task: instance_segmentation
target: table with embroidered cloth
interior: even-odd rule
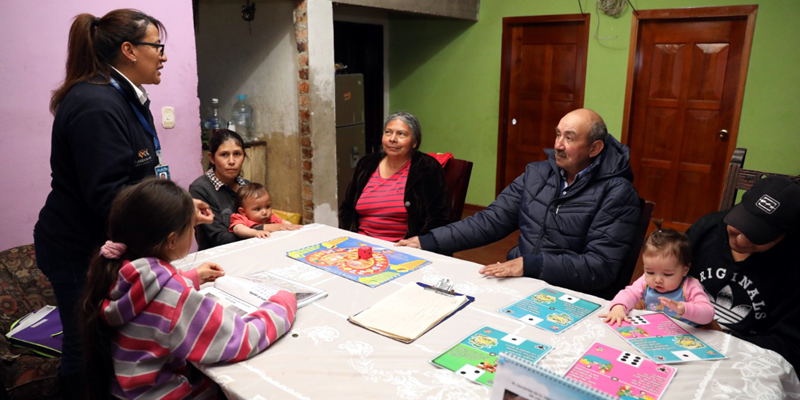
[[[262,353],[248,360],[232,364],[198,365],[203,372],[220,384],[228,399],[490,399],[491,388],[467,380],[448,370],[438,368],[429,361],[484,325],[554,347],[538,364],[558,374],[564,374],[591,343],[596,341],[625,351],[638,352],[596,317],[607,308],[607,300],[554,286],[532,278],[499,279],[481,277],[478,264],[416,249],[394,247],[391,243],[320,224],[310,224],[297,231],[280,231],[265,239],[249,239],[191,254],[173,264],[180,269],[194,268],[204,262],[217,262],[231,275],[242,275],[267,269],[274,273],[326,291],[329,295],[300,309],[292,330]],[[698,361],[676,364],[677,374],[664,395],[663,399],[779,399],[800,397],[800,383],[791,365],[778,354],[718,331],[690,329],[691,333],[729,358],[718,361]],[[443,278],[452,279],[456,292],[475,297],[475,301],[410,344],[404,344],[352,324],[346,319],[413,281],[434,285]],[[431,264],[374,288],[329,273],[286,256],[286,252],[346,236],[429,260]],[[546,287],[550,287],[602,305],[601,309],[562,333],[554,334],[511,318],[496,311]]]

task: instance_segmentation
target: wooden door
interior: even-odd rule
[[[553,147],[555,136],[555,128],[562,117],[570,111],[583,106],[589,19],[590,14],[503,18],[503,35],[497,172],[496,189],[498,194],[517,177],[522,174],[528,163],[545,159],[544,149]]]
[[[623,124],[623,142],[629,145],[636,187],[640,196],[656,203],[653,219],[664,219],[663,226],[684,230],[700,217],[718,209],[728,162],[735,147],[751,41],[757,6],[639,11],[634,17],[626,114]]]

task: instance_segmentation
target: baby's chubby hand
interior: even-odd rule
[[[665,297],[659,297],[659,299],[663,305],[667,307],[675,312],[679,315],[684,315],[686,311],[685,302],[679,302],[669,299]]]
[[[204,263],[197,268],[198,278],[201,284],[212,282],[221,276],[225,276],[225,272],[222,267],[215,263],[207,262],[209,263]]]
[[[620,304],[617,304],[612,307],[608,313],[598,316],[601,318],[605,318],[604,322],[608,323],[611,322],[612,327],[616,324],[621,325],[623,321],[630,322],[630,320],[628,317],[624,306]]]

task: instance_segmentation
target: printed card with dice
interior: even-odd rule
[[[435,365],[448,369],[469,380],[492,387],[498,366],[498,360],[500,352],[512,355],[533,365],[553,348],[549,345],[538,343],[513,334],[509,334],[488,326],[484,326],[471,334],[454,346],[430,361]]]
[[[607,325],[625,340],[652,360],[658,363],[675,363],[691,361],[723,359],[727,357],[722,354],[679,325],[675,320],[663,313],[653,313],[634,316],[630,316],[631,322],[624,322],[615,326]]]
[[[566,293],[550,288],[545,288],[497,311],[527,324],[532,325],[550,332],[559,333],[576,324],[600,308],[600,304]]]
[[[566,378],[577,381],[618,398],[655,399],[661,398],[677,371],[674,367],[658,364],[640,355],[620,350],[596,341],[590,346],[565,374]]]

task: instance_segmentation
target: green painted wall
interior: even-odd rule
[[[407,110],[418,116],[423,126],[424,139],[422,149],[426,151],[452,152],[456,157],[474,161],[474,167],[466,203],[486,206],[494,199],[498,126],[502,17],[579,13],[577,1],[560,0],[482,0],[478,23],[395,15],[390,21],[390,108]],[[796,26],[800,11],[800,0],[737,1],[733,0],[633,0],[634,8],[643,9],[759,4],[737,146],[749,148],[745,167],[789,174],[800,174],[800,110],[797,106],[800,101],[800,30]],[[629,51],[632,13],[628,6],[619,18],[596,14],[594,0],[579,0],[585,11],[592,13],[591,18],[585,97],[585,106],[594,109],[604,117],[610,132],[619,139],[622,123]]]

